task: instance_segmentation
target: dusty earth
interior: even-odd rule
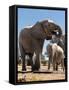
[[[21,65],[18,65],[18,82],[24,82],[37,81],[44,81],[48,80],[46,81],[51,80],[61,80],[65,79],[65,71],[64,73],[62,69],[59,65],[59,70],[57,71],[53,71],[52,66],[50,70],[48,70],[48,66],[47,65],[45,66],[41,65],[41,67],[38,73],[38,71],[33,72],[35,73],[31,72],[31,67],[29,66],[27,66],[27,70],[28,71],[24,72],[21,71],[22,67]]]

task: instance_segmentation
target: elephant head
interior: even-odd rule
[[[53,22],[47,21],[49,20],[43,20],[45,21],[41,21],[40,23],[42,27],[46,34],[46,38],[47,40],[52,39],[53,34],[54,35],[58,37],[60,37],[62,35],[62,31],[59,25],[58,25]]]

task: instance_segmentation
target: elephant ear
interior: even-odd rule
[[[41,22],[43,25],[44,26],[48,26],[48,20],[45,20]]]

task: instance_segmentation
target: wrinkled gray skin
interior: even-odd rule
[[[62,48],[58,45],[56,43],[56,47],[54,42],[53,44],[52,44],[49,44],[47,48],[47,50],[49,58],[48,65],[48,69],[50,69],[50,67],[51,63],[53,67],[54,68],[52,69],[57,71],[58,70],[58,66],[60,63],[63,69],[64,72],[64,59],[65,55],[64,57],[64,52]]]
[[[60,38],[54,37],[55,38],[50,41],[53,45],[53,43],[57,43],[57,45],[59,45],[64,51],[65,53],[65,35],[62,35]]]
[[[48,69],[50,69],[50,65],[52,64],[53,66],[52,57],[53,59],[52,54],[52,52],[56,50],[52,50],[52,45],[55,43],[63,49],[65,55],[65,36],[63,34],[60,38],[56,38],[55,36],[54,41],[52,38],[51,43],[48,44],[47,49],[47,53],[49,58],[48,65]],[[63,64],[64,62],[63,61],[65,60],[62,61],[63,63],[60,64],[63,66],[65,65]],[[58,70],[57,66],[56,69],[57,70]],[[59,53],[58,52],[58,54],[59,54]],[[60,54],[61,56],[61,53]],[[59,58],[60,60],[60,57]],[[55,60],[56,60],[56,59],[55,58]]]
[[[43,20],[45,21],[37,22],[33,27],[27,28],[23,28],[25,29],[21,30],[19,37],[19,43],[20,51],[22,59],[22,70],[26,70],[26,67],[25,62],[26,64],[25,56],[28,55],[29,55],[31,63],[31,67],[32,71],[37,70],[41,69],[40,68],[40,63],[39,56],[42,52],[43,44],[45,39],[48,40],[52,39],[52,35],[56,35],[56,36],[60,37],[62,33],[62,31],[60,27],[61,26],[56,25],[55,23],[49,22],[47,21],[49,20]],[[34,53],[34,51],[36,55],[35,66],[33,63],[32,57]],[[59,33],[57,36],[57,31]]]
[[[55,43],[52,44],[49,44],[47,48],[47,50],[49,58],[48,65],[48,69],[50,69],[50,68],[51,63],[53,67],[53,70],[58,70],[58,66],[60,63],[64,72],[64,59],[65,55],[64,57],[64,51],[60,46]],[[56,44],[56,45],[55,46],[55,44]]]

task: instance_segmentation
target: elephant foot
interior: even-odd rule
[[[56,69],[57,72],[58,70],[58,66],[57,64],[55,69]]]
[[[49,66],[48,69],[49,70],[50,70]]]
[[[39,71],[39,69],[33,69],[32,72]]]
[[[56,70],[57,71],[58,71],[57,67]]]
[[[39,71],[40,68],[38,67],[33,66],[32,68],[32,72],[37,71]]]
[[[22,71],[26,71],[26,68],[23,68]]]
[[[32,70],[32,72],[35,71],[35,67],[33,65]]]

